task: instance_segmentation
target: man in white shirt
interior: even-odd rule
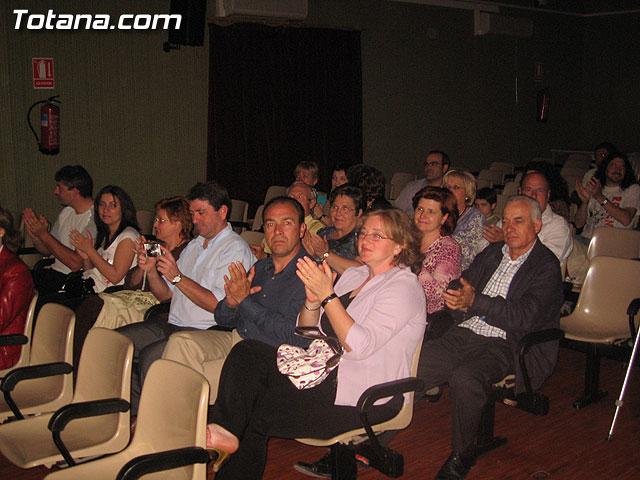
[[[537,200],[542,212],[542,226],[538,236],[539,240],[557,256],[563,271],[567,260],[573,249],[573,239],[569,223],[562,217],[554,213],[549,205],[550,193],[549,181],[543,173],[535,171],[530,171],[525,173],[518,193]],[[485,238],[491,242],[503,241],[502,225],[500,221],[497,226],[489,226],[485,228]]]
[[[93,182],[88,172],[80,165],[68,165],[57,171],[55,175],[56,186],[53,193],[64,207],[50,231],[48,222],[43,215],[36,215],[32,208],[26,208],[23,213],[23,218],[28,233],[32,239],[37,250],[44,255],[52,255],[56,258],[51,269],[41,269],[34,273],[34,281],[35,287],[43,298],[51,294],[56,294],[62,286],[68,274],[73,271],[79,271],[82,267],[82,259],[70,242],[69,235],[70,231],[75,229],[84,234],[88,231],[95,239],[97,232],[96,225],[94,221],[94,202],[92,198]]]
[[[232,230],[227,221],[231,203],[227,190],[214,181],[195,184],[187,195],[190,205],[190,212],[197,235],[182,252],[178,261],[163,247],[164,255],[149,258],[142,249],[138,253],[138,266],[146,270],[150,289],[159,301],[171,301],[168,319],[151,317],[147,321],[122,327],[117,330],[134,342],[134,361],[131,392],[132,414],[136,415],[139,397],[146,373],[153,362],[161,357],[170,335],[178,331],[203,330],[217,326],[213,313],[219,301],[225,298],[224,279],[231,264],[239,261],[248,272],[256,260],[246,242]]]
[[[588,182],[595,174],[598,168],[606,157],[611,154],[616,152],[617,150],[613,144],[609,142],[602,142],[594,147],[594,162],[591,164],[595,166],[588,170],[584,175],[582,181],[582,185],[586,186]]]
[[[450,165],[450,159],[446,153],[438,150],[432,150],[427,155],[424,164],[424,178],[409,182],[399,194],[394,203],[395,207],[399,208],[404,211],[412,218],[414,213],[413,204],[413,198],[418,191],[427,186],[442,186],[442,182],[444,175],[448,170]]]

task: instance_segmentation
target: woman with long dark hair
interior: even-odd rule
[[[70,232],[71,242],[83,259],[84,279],[93,279],[95,283],[94,290],[97,294],[110,286],[123,284],[127,272],[136,264],[135,241],[140,235],[136,217],[136,209],[130,197],[121,187],[110,185],[101,189],[95,200],[95,209],[97,213],[94,217],[97,229],[95,242],[88,231],[86,237],[76,230]]]

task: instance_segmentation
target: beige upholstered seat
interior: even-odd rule
[[[0,379],[9,371],[20,367],[29,365],[32,339],[33,320],[35,313],[35,308],[38,297],[38,293],[35,289],[28,310],[23,333],[27,340],[27,343],[22,345],[20,356],[16,364],[6,369],[0,371]]]
[[[245,230],[241,233],[241,237],[250,245],[260,245],[264,238],[264,234],[261,232]]]
[[[515,165],[511,162],[505,162],[497,161],[491,163],[489,168],[490,170],[499,171],[506,175],[513,174],[515,170]]]
[[[73,360],[73,332],[75,320],[75,313],[67,307],[58,304],[48,303],[43,306],[39,312],[31,343],[29,364],[21,367],[42,365],[57,362],[65,362],[72,366]],[[17,384],[11,393],[11,397],[23,415],[54,411],[66,404],[70,403],[73,395],[73,379],[71,374],[65,374],[32,379],[23,381]],[[2,396],[0,400],[0,421],[4,421],[13,414]]]
[[[90,330],[85,341],[80,361],[75,391],[72,404],[62,407],[61,411],[81,407],[72,405],[97,400],[115,399],[130,400],[130,385],[133,344],[129,339],[116,331],[100,328]],[[130,415],[128,410],[110,414],[76,419],[69,422],[59,436],[75,461],[80,458],[112,453],[122,450],[129,443],[130,429]],[[49,466],[63,458],[54,441],[48,425],[57,412],[28,418],[0,426],[0,452],[10,461],[23,469],[43,464]]]
[[[261,229],[263,224],[263,216],[264,204],[258,207],[256,211],[255,216],[251,222],[250,222],[252,226],[251,229],[253,231],[257,231]]]
[[[209,388],[208,383],[204,377],[190,368],[169,360],[159,360],[153,363],[146,377],[141,397],[136,428],[130,445],[120,453],[68,469],[55,472],[47,476],[46,480],[113,480],[122,466],[135,457],[148,454],[192,446],[204,448],[206,443],[206,425]],[[179,480],[206,480],[206,465],[198,464],[173,470],[163,474],[158,473],[147,478]]]
[[[233,223],[235,222],[243,224],[247,224],[248,206],[249,206],[248,202],[242,200],[232,199],[231,201],[232,205],[230,214],[228,220],[231,222],[233,230],[237,233],[240,233],[249,227],[235,224]]]
[[[640,296],[640,261],[602,256],[596,256],[591,262],[574,311],[569,315],[561,318],[560,324],[565,333],[565,338],[583,342],[610,343],[631,337],[626,310],[631,300]]]
[[[409,392],[409,402],[405,402],[399,413],[391,419],[385,422],[372,426],[374,432],[383,432],[389,430],[401,430],[407,427],[411,423],[413,412],[413,403],[414,392]],[[363,428],[352,430],[328,439],[301,438],[296,440],[302,443],[314,446],[329,446],[337,443],[348,444],[352,443],[356,444],[365,439],[367,434]],[[421,341],[417,347],[412,360],[411,375],[413,377],[417,376],[418,364],[422,345]]]
[[[505,173],[498,170],[494,170],[484,169],[479,172],[477,178],[478,180],[483,179],[489,180],[492,184],[492,186],[499,185],[503,185]]]
[[[411,173],[401,172],[397,172],[393,174],[390,184],[389,199],[392,200],[396,199],[406,184],[416,179],[416,175]]]
[[[587,256],[589,261],[598,256],[606,256],[622,258],[640,258],[640,231],[631,230],[612,227],[598,227],[594,232],[588,247]]]
[[[518,193],[518,191],[519,185],[514,181],[510,181],[505,184],[502,194],[508,196],[514,195]]]
[[[273,198],[279,196],[286,196],[286,193],[287,187],[281,186],[270,186],[267,191],[265,197],[264,202],[262,203],[266,204]]]
[[[564,163],[562,168],[574,168],[581,169],[584,171],[588,170],[590,166],[592,158],[588,155],[584,154],[570,154]]]

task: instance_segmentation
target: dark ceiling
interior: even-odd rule
[[[581,14],[598,14],[615,13],[632,10],[640,10],[640,0],[495,0],[496,3],[509,4],[516,6],[533,8],[541,10],[547,10]]]

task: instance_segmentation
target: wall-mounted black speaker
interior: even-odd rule
[[[170,7],[170,14],[178,14],[182,16],[181,24],[179,29],[169,29],[168,41],[172,44],[195,46],[203,46],[204,40],[204,31],[206,12],[206,0],[171,0]]]

